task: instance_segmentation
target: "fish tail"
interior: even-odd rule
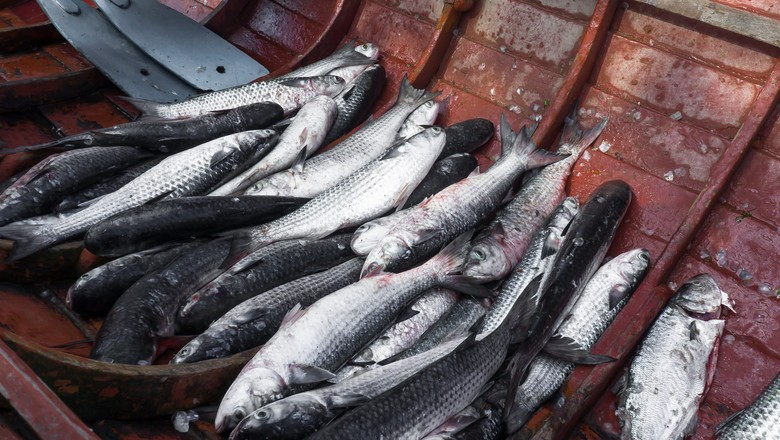
[[[433,99],[441,93],[439,92],[428,92],[424,89],[417,89],[410,83],[406,74],[404,74],[396,103],[409,105],[416,108],[424,103]]]
[[[170,112],[167,104],[158,103],[153,101],[137,98],[122,96],[121,99],[129,103],[142,112],[142,116],[137,120],[162,119],[172,119],[176,117]]]
[[[56,243],[59,241],[56,235],[49,233],[48,228],[40,225],[16,225],[13,224],[0,227],[0,236],[14,241],[14,246],[5,261],[14,261],[30,255]]]
[[[514,139],[511,150],[508,154],[515,154],[528,159],[528,169],[537,168],[557,162],[567,157],[569,155],[552,153],[547,150],[537,148],[536,144],[531,139],[531,132],[527,127],[523,127]]]
[[[558,154],[568,154],[577,157],[584,152],[585,149],[590,146],[603,131],[608,121],[608,117],[606,117],[593,127],[583,132],[576,119],[576,113],[567,117],[559,145]]]

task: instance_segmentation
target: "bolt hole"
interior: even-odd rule
[[[224,66],[217,66],[216,70],[217,72],[222,74],[225,73],[226,70]]]
[[[141,70],[140,68],[140,73],[144,76],[149,76],[150,74],[150,73],[146,68],[142,68]]]

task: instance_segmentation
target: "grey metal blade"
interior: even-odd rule
[[[205,90],[217,90],[245,84],[267,74],[268,70],[252,58],[213,32],[182,14],[154,0],[95,0],[99,7],[111,22],[138,47],[164,66],[195,87]]]
[[[200,92],[163,67],[135,46],[114,27],[101,13],[80,0],[36,0],[54,25],[70,44],[85,56],[107,77],[124,92],[132,97],[166,103],[181,101]]]

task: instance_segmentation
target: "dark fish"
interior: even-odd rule
[[[89,228],[85,238],[85,246],[90,252],[103,256],[117,256],[150,248],[169,241],[191,237],[203,236],[215,232],[263,223],[272,220],[290,212],[305,203],[308,199],[268,196],[203,196],[166,200],[137,207],[122,212]]]
[[[0,225],[49,212],[54,204],[67,194],[84,187],[107,175],[128,167],[149,156],[149,153],[130,147],[95,148],[66,152],[49,156],[34,166],[4,191],[0,196]]]
[[[177,326],[182,333],[195,334],[206,330],[210,324],[242,302],[267,290],[305,275],[325,270],[354,256],[349,246],[351,234],[342,234],[319,240],[290,240],[278,242],[260,249],[252,255],[253,263],[239,269],[233,267],[209,283],[184,302],[177,317]]]
[[[190,251],[202,243],[183,244],[164,249],[134,253],[117,259],[95,268],[83,274],[69,289],[67,295],[67,303],[73,311],[86,316],[102,316],[106,314],[114,303],[128,288],[145,275],[154,271],[161,269],[184,252]]]
[[[457,123],[450,126],[445,129],[447,140],[444,149],[440,155],[440,159],[459,153],[467,153],[471,152],[485,144],[491,139],[495,132],[495,128],[492,122],[486,119],[476,118]]]
[[[716,433],[718,440],[775,440],[780,439],[780,373],[769,384],[752,404],[732,415],[716,428]]]
[[[379,64],[368,68],[356,78],[352,84],[348,85],[346,90],[334,98],[338,108],[338,115],[326,137],[323,145],[327,145],[345,134],[368,117],[371,109],[382,92],[386,79],[385,69]]]
[[[113,176],[108,177],[81,190],[72,194],[65,196],[55,208],[55,211],[62,212],[77,208],[84,203],[115,191],[158,164],[165,156],[161,156],[130,167]]]
[[[139,120],[61,138],[48,143],[14,149],[9,152],[38,150],[53,147],[75,148],[93,146],[135,146],[150,150],[164,152],[177,152],[203,143],[216,138],[238,132],[265,128],[283,118],[283,110],[279,105],[271,102],[259,102],[223,112],[209,113],[186,119],[177,120],[149,119]]]
[[[537,309],[531,320],[528,336],[519,346],[513,360],[513,368],[505,417],[512,412],[512,403],[520,382],[529,364],[549,341],[554,331],[568,314],[583,288],[601,263],[632,198],[630,187],[624,181],[614,180],[604,183],[596,188],[569,225],[552,268],[548,281],[543,288]],[[582,363],[583,359],[572,356],[564,360]],[[547,352],[560,358],[567,353],[552,352],[548,346]],[[594,360],[590,362],[602,362],[607,359]],[[528,288],[532,288],[536,283],[531,282]]]
[[[465,153],[460,153],[446,157],[435,162],[426,176],[412,193],[401,208],[402,209],[413,206],[420,203],[426,198],[438,192],[444,188],[467,177],[477,166],[477,161],[471,154]]]
[[[102,361],[115,363],[148,365],[154,360],[157,348],[157,338],[174,335],[174,323],[176,311],[188,292],[198,288],[204,281],[212,277],[229,252],[230,241],[222,239],[210,242],[180,256],[160,271],[144,278],[132,285],[117,301],[109,313],[98,333],[90,357]]]
[[[225,357],[263,344],[275,333],[288,311],[298,304],[306,308],[320,298],[358,280],[363,260],[355,258],[327,270],[303,277],[279,286],[241,303],[212,324],[206,331],[185,345],[173,359],[172,364],[190,363],[208,359]]]

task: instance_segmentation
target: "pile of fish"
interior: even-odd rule
[[[633,196],[623,181],[603,182],[582,205],[564,192],[575,162],[603,131],[606,120],[583,132],[573,115],[566,120],[556,152],[538,149],[532,141],[533,124],[514,132],[505,118],[500,121],[501,157],[481,174],[471,152],[488,142],[496,131],[490,120],[474,119],[443,128],[434,125],[440,109],[437,94],[414,88],[404,77],[394,104],[350,134],[368,116],[385,82],[375,45],[350,43],[322,60],[279,77],[168,104],[132,101],[145,115],[136,121],[18,150],[60,149],[15,179],[0,195],[0,235],[15,242],[9,260],[19,259],[66,240],[81,238],[94,255],[116,258],[82,275],[67,291],[67,304],[80,315],[105,317],[90,357],[107,362],[148,365],[156,361],[159,339],[177,334],[193,337],[170,362],[180,364],[229,356],[246,350],[257,349],[220,402],[214,427],[232,438],[498,438],[515,432],[562,386],[576,364],[611,362],[613,358],[589,352],[643,279],[652,258],[646,250],[634,249],[604,260]],[[723,328],[719,310],[727,296],[704,274],[685,283],[648,334],[630,367],[618,412],[625,438],[674,438],[690,431],[712,367],[707,368]],[[683,355],[687,371],[673,358]]]

